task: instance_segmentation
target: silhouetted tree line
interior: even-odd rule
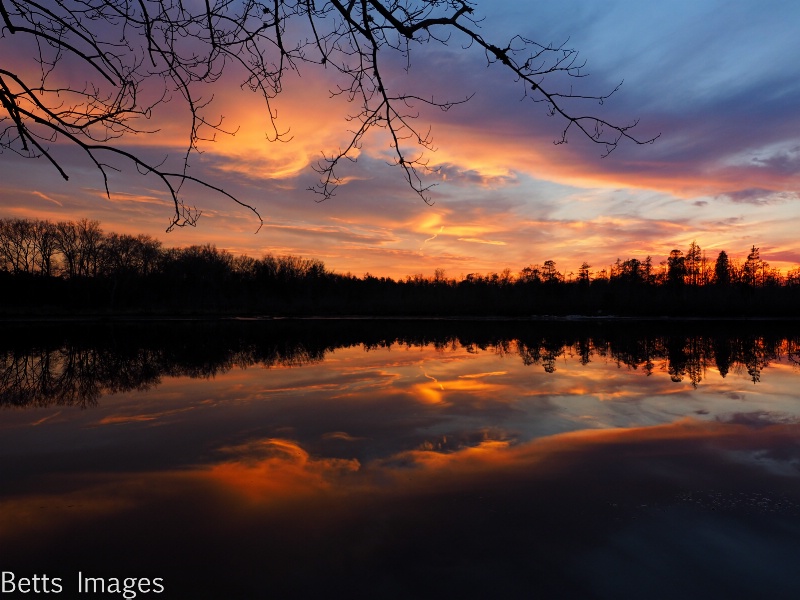
[[[604,323],[408,320],[290,320],[170,321],[60,324],[57,328],[43,324],[7,324],[0,331],[0,406],[92,406],[102,395],[156,387],[163,377],[209,378],[236,368],[308,365],[323,361],[327,354],[338,348],[362,345],[367,349],[399,346],[432,346],[443,352],[456,348],[517,356],[526,364],[553,373],[565,359],[585,365],[595,360],[609,361],[650,374],[665,372],[674,382],[689,381],[696,386],[712,367],[724,377],[731,371],[746,372],[753,382],[759,382],[763,368],[780,359],[800,364],[800,326],[790,328],[774,323],[655,324],[643,329],[642,323]]]
[[[761,258],[754,245],[744,261],[732,259],[722,250],[712,262],[694,241],[685,253],[677,248],[657,266],[649,255],[643,261],[632,257],[596,271],[585,261],[576,272],[562,273],[553,260],[525,267],[517,275],[506,269],[500,273],[468,274],[457,280],[438,270],[432,276],[412,275],[400,280],[385,277],[344,275],[328,271],[321,261],[292,256],[255,258],[233,255],[212,245],[166,248],[151,236],[104,233],[97,221],[86,220],[57,222],[0,218],[0,309],[8,313],[84,313],[113,312],[153,314],[223,314],[344,315],[535,315],[600,314],[698,316],[796,316],[800,298],[800,266],[784,275]]]

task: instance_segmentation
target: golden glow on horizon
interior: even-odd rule
[[[252,235],[259,223],[244,210],[218,198],[199,197],[197,205],[204,213],[199,228],[162,234],[172,210],[169,196],[151,180],[138,178],[152,188],[135,192],[113,183],[110,201],[100,187],[62,194],[42,185],[33,190],[7,188],[2,198],[5,216],[52,219],[99,218],[107,231],[154,235],[170,246],[213,243],[219,248],[256,257],[269,253],[321,258],[331,270],[398,278],[443,269],[455,279],[467,273],[516,272],[529,265],[553,259],[562,273],[576,272],[582,262],[589,262],[595,272],[608,267],[617,259],[653,257],[656,266],[676,247],[684,250],[696,239],[712,262],[721,248],[732,258],[742,260],[753,243],[762,249],[762,257],[784,273],[800,262],[791,223],[800,216],[790,201],[770,207],[728,204],[727,212],[696,209],[690,200],[700,194],[710,199],[735,187],[798,188],[795,175],[764,180],[762,175],[747,170],[680,174],[653,168],[630,172],[600,171],[613,161],[591,162],[537,141],[455,126],[434,115],[432,124],[439,149],[429,157],[449,173],[447,195],[430,207],[414,204],[410,219],[407,206],[377,190],[369,208],[348,210],[347,184],[373,185],[370,173],[349,172],[337,198],[321,205],[294,180],[326,151],[342,143],[342,123],[319,108],[315,95],[325,91],[325,82],[302,81],[303,88],[291,88],[278,106],[279,122],[291,127],[296,139],[286,144],[266,142],[267,123],[257,98],[238,93],[238,88],[215,99],[216,110],[240,121],[235,137],[219,135],[216,142],[203,144],[212,182],[214,169],[249,182],[244,201],[260,181],[269,181],[286,192],[286,199],[260,198],[253,202],[267,221],[258,236]],[[522,184],[514,173],[568,185],[571,205],[561,214],[532,218],[526,211],[537,212],[538,197],[533,194],[527,206],[494,204],[494,198],[514,192]],[[131,138],[140,147],[179,147],[186,141],[177,119],[167,119],[169,125],[158,135]],[[662,203],[672,208],[657,213],[635,209],[636,193],[668,193]],[[465,185],[486,197],[478,209],[451,205]],[[615,189],[631,200],[630,215],[613,214],[605,208],[613,205]],[[369,144],[362,151],[373,158],[385,157],[386,149],[379,143]],[[333,101],[333,114],[345,114],[347,106]],[[770,218],[758,221],[761,211]]]
[[[223,115],[222,128],[236,135],[217,134],[213,142],[202,141],[191,174],[219,184],[258,208],[267,223],[259,236],[252,236],[259,223],[245,210],[192,186],[186,201],[204,212],[199,228],[162,235],[172,211],[167,191],[129,166],[123,174],[111,173],[112,198],[106,198],[101,177],[87,164],[69,169],[72,179],[67,186],[45,163],[36,168],[46,175],[40,179],[5,184],[0,196],[3,216],[60,219],[98,218],[110,232],[154,235],[170,247],[207,243],[256,257],[268,252],[323,259],[331,270],[398,278],[442,268],[451,276],[519,269],[551,259],[562,272],[576,271],[584,260],[600,271],[619,259],[652,257],[657,264],[675,247],[683,249],[694,239],[714,258],[721,248],[740,261],[755,244],[769,264],[785,273],[800,262],[793,223],[797,221],[800,183],[796,169],[788,168],[797,157],[795,142],[773,135],[728,148],[720,131],[699,141],[683,130],[656,143],[599,159],[600,150],[578,143],[554,147],[547,127],[526,126],[515,109],[493,111],[472,119],[470,108],[425,112],[419,124],[430,127],[437,151],[427,154],[431,167],[442,167],[441,175],[429,174],[425,183],[442,183],[432,190],[434,206],[429,208],[404,187],[399,171],[391,175],[397,187],[386,191],[384,175],[357,166],[346,171],[338,197],[320,207],[304,189],[316,179],[309,166],[349,141],[347,116],[354,109],[342,97],[330,98],[335,74],[308,66],[299,75],[289,73],[271,107],[279,131],[293,139],[287,143],[266,141],[274,133],[262,98],[243,89],[225,73],[213,90],[214,100],[204,115],[211,123]],[[140,127],[157,133],[125,137],[125,144],[161,158],[167,154],[178,163],[188,140],[189,119],[184,105],[177,99],[157,107],[152,121],[141,120]],[[384,164],[391,153],[385,132],[376,131],[354,155]],[[323,236],[334,221],[353,236]],[[739,203],[725,194],[750,191],[753,197]],[[387,239],[359,236],[364,230],[379,228]],[[438,98],[447,80],[429,82]],[[482,208],[465,210],[462,195]],[[74,180],[90,181],[79,189]],[[650,118],[655,127],[663,115]]]

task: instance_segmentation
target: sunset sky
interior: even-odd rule
[[[195,227],[164,233],[173,209],[165,189],[130,165],[110,179],[112,198],[106,198],[101,175],[76,152],[61,154],[71,180],[65,183],[44,160],[25,160],[8,151],[0,156],[0,217],[100,220],[105,231],[152,234],[169,247],[205,243],[250,256],[291,254],[320,259],[333,271],[399,277],[444,268],[449,277],[526,267],[552,258],[561,272],[576,272],[584,260],[600,271],[618,259],[653,257],[657,265],[674,248],[685,250],[694,239],[713,261],[721,249],[741,259],[754,244],[769,263],[784,270],[800,264],[800,65],[797,61],[800,3],[774,1],[677,0],[670,2],[564,0],[556,3],[499,0],[478,2],[482,35],[502,45],[516,32],[545,44],[566,42],[586,59],[589,77],[575,81],[577,91],[603,94],[625,80],[618,92],[602,106],[593,104],[586,108],[615,123],[641,120],[634,132],[643,139],[662,134],[653,145],[624,144],[604,159],[601,148],[573,135],[567,145],[553,145],[561,125],[546,114],[544,107],[522,97],[522,88],[498,64],[488,68],[482,51],[463,48],[455,37],[449,46],[413,47],[410,72],[391,72],[392,85],[438,98],[460,99],[474,92],[472,100],[445,113],[420,107],[419,125],[431,128],[436,151],[428,157],[441,173],[430,176],[432,207],[408,189],[401,171],[387,165],[388,143],[380,134],[369,137],[336,196],[323,202],[306,189],[318,180],[310,165],[348,141],[347,104],[328,95],[336,80],[331,72],[308,65],[284,82],[284,91],[275,101],[279,125],[291,129],[292,142],[268,143],[264,104],[225,75],[214,89],[214,110],[237,135],[201,145],[204,153],[193,158],[191,174],[224,188],[261,212],[263,228],[253,214],[212,191],[195,186],[186,198],[204,213]],[[179,156],[187,138],[185,108],[175,100],[153,116],[160,133],[125,139],[125,144],[153,160]],[[6,66],[10,39],[0,39],[0,66]]]

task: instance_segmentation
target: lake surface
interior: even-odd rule
[[[0,330],[0,570],[39,585],[59,583],[63,597],[74,597],[80,577],[102,578],[107,594],[83,594],[94,597],[183,598],[305,598],[326,595],[384,598],[471,597],[555,598],[798,598],[800,583],[800,323],[433,321],[237,321],[6,324]]]

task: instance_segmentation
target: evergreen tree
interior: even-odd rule
[[[697,285],[700,280],[700,269],[702,261],[702,252],[696,241],[692,241],[688,250],[685,256],[685,260],[686,274],[688,281],[691,285]]]
[[[716,260],[714,269],[715,283],[722,286],[730,285],[731,279],[731,268],[728,256],[726,252],[723,249],[719,254]]]
[[[590,280],[590,273],[589,269],[592,267],[585,260],[581,265],[578,272],[578,282],[584,284],[588,284]]]
[[[686,275],[686,262],[682,251],[678,249],[673,249],[670,253],[667,263],[668,266],[667,277],[668,282],[673,285],[680,285],[684,283]]]
[[[762,267],[759,249],[753,245],[745,263],[743,267],[742,279],[745,284],[755,287],[758,282],[758,277],[759,271]]]

